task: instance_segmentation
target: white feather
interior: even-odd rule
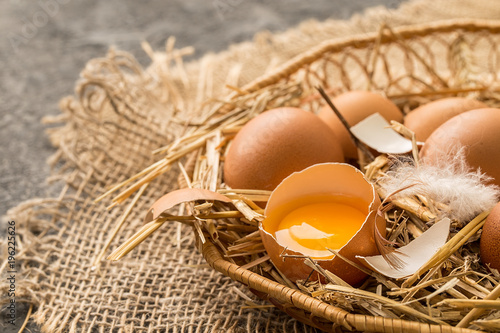
[[[425,159],[417,168],[412,160],[404,159],[396,160],[394,165],[381,180],[380,184],[385,189],[386,193],[394,193],[403,188],[409,187],[397,193],[394,197],[421,195],[436,202],[444,204],[449,208],[445,211],[440,211],[445,215],[460,222],[467,222],[481,212],[492,209],[500,197],[500,188],[495,185],[486,185],[492,179],[479,170],[471,170],[464,157],[464,149],[460,149],[454,153],[443,154],[442,158],[438,165],[425,164]]]

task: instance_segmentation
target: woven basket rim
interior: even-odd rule
[[[386,44],[399,40],[404,40],[419,36],[423,36],[438,32],[441,33],[450,32],[458,30],[465,30],[469,32],[475,32],[483,30],[496,33],[500,32],[500,21],[496,20],[466,19],[450,19],[448,20],[442,20],[429,23],[411,25],[390,29],[394,34],[386,34],[379,31],[368,33],[358,34],[348,37],[330,39],[323,42],[312,49],[297,55],[271,72],[255,79],[241,88],[242,92],[254,92],[262,88],[273,84],[295,72],[298,69],[305,65],[313,62],[320,58],[325,52],[337,52],[347,47],[359,48],[360,49],[369,45],[376,41],[382,44]],[[390,28],[386,25],[382,25],[381,30],[384,28]]]
[[[406,331],[417,332],[478,332],[470,329],[398,319],[378,317],[359,314],[354,314],[290,288],[230,262],[224,259],[221,253],[207,236],[205,244],[197,237],[198,246],[207,263],[215,270],[229,277],[233,280],[238,281],[257,291],[268,295],[279,302],[287,303],[312,314],[307,323],[314,323],[313,317],[319,317],[330,321],[333,329],[336,324],[350,330],[382,332]],[[244,93],[250,93],[274,84],[294,73],[300,68],[317,60],[326,52],[338,52],[347,47],[351,47],[360,49],[376,42],[384,44],[403,39],[408,39],[418,36],[424,36],[436,33],[444,33],[462,30],[469,32],[487,31],[493,33],[500,33],[500,22],[495,20],[459,19],[453,19],[401,27],[390,29],[391,34],[377,32],[357,35],[345,38],[337,38],[325,41],[314,48],[291,59],[272,72],[258,78],[244,86],[240,92],[230,94],[229,99],[233,98]]]
[[[380,332],[436,332],[459,333],[478,332],[470,329],[435,324],[431,324],[399,319],[379,317],[358,314],[354,314],[305,294],[297,290],[290,288],[230,262],[224,259],[215,245],[207,238],[206,243],[199,245],[202,254],[206,261],[212,268],[233,280],[240,282],[252,289],[268,295],[279,302],[290,304],[300,309],[310,312],[312,317],[318,317],[332,321],[332,330],[334,324],[342,326],[349,330]],[[306,318],[308,324],[314,325],[312,318]]]

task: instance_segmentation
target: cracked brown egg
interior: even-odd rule
[[[228,149],[224,164],[224,181],[230,188],[272,190],[286,177],[292,173],[318,163],[344,161],[342,150],[337,138],[328,126],[323,123],[315,114],[298,108],[284,107],[266,111],[249,121],[237,134]]]
[[[311,259],[318,263],[319,267],[332,273],[352,286],[358,286],[366,279],[366,274],[340,257],[345,258],[361,266],[356,256],[370,256],[379,254],[380,238],[385,236],[386,221],[376,214],[381,203],[373,185],[367,181],[361,171],[348,164],[342,163],[324,163],[314,165],[299,172],[294,173],[285,179],[272,193],[265,210],[265,218],[259,227],[264,246],[274,265],[291,281],[324,279],[311,266]]]

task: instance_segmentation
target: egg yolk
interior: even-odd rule
[[[365,220],[366,216],[363,212],[349,205],[342,203],[329,201],[308,204],[295,209],[284,216],[279,224],[275,233],[276,240],[283,246],[291,250],[296,251],[313,258],[320,258],[333,255],[327,249],[338,250],[348,242],[356,233],[361,227]]]

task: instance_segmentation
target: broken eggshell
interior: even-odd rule
[[[385,237],[386,220],[376,215],[381,202],[372,184],[365,179],[363,173],[351,165],[343,163],[324,163],[314,165],[291,175],[283,180],[272,193],[265,210],[265,218],[259,227],[263,243],[272,262],[287,278],[294,282],[298,280],[324,280],[319,274],[306,265],[305,260],[309,260],[301,252],[284,246],[278,242],[273,231],[273,219],[269,217],[291,203],[300,205],[317,196],[347,197],[349,202],[356,202],[362,206],[366,217],[362,225],[347,243],[339,249],[331,249],[338,251],[339,255],[361,265],[355,256],[370,256],[378,254],[377,237]],[[334,256],[329,250],[325,248],[325,256],[313,258],[322,268],[331,272],[352,286],[359,286],[368,275],[342,259],[338,256]]]
[[[369,147],[380,153],[391,154],[404,154],[412,151],[412,141],[405,138],[396,132],[382,115],[378,113],[374,113],[350,128],[350,130],[354,136]]]
[[[159,198],[151,207],[148,211],[144,219],[144,224],[154,220],[171,208],[179,204],[187,202],[192,202],[200,200],[213,201],[219,201],[229,203],[231,199],[219,193],[205,189],[189,188],[185,188],[172,191]]]
[[[433,256],[447,241],[449,234],[451,222],[449,218],[445,218],[437,222],[421,235],[407,245],[403,246],[391,254],[393,261],[400,263],[399,267],[392,265],[381,255],[366,257],[357,257],[369,268],[376,271],[381,274],[388,277],[397,279],[407,277],[414,274],[426,263],[430,260]]]
[[[375,112],[379,113],[388,121],[394,120],[398,122],[403,122],[403,114],[395,103],[384,96],[378,93],[370,91],[352,90],[333,97],[332,102],[343,116],[347,122],[351,127]],[[342,123],[329,106],[325,106],[318,112],[318,117],[326,123],[333,131],[337,137],[341,145],[346,160],[353,159],[358,160],[358,150],[351,138],[349,132]]]

